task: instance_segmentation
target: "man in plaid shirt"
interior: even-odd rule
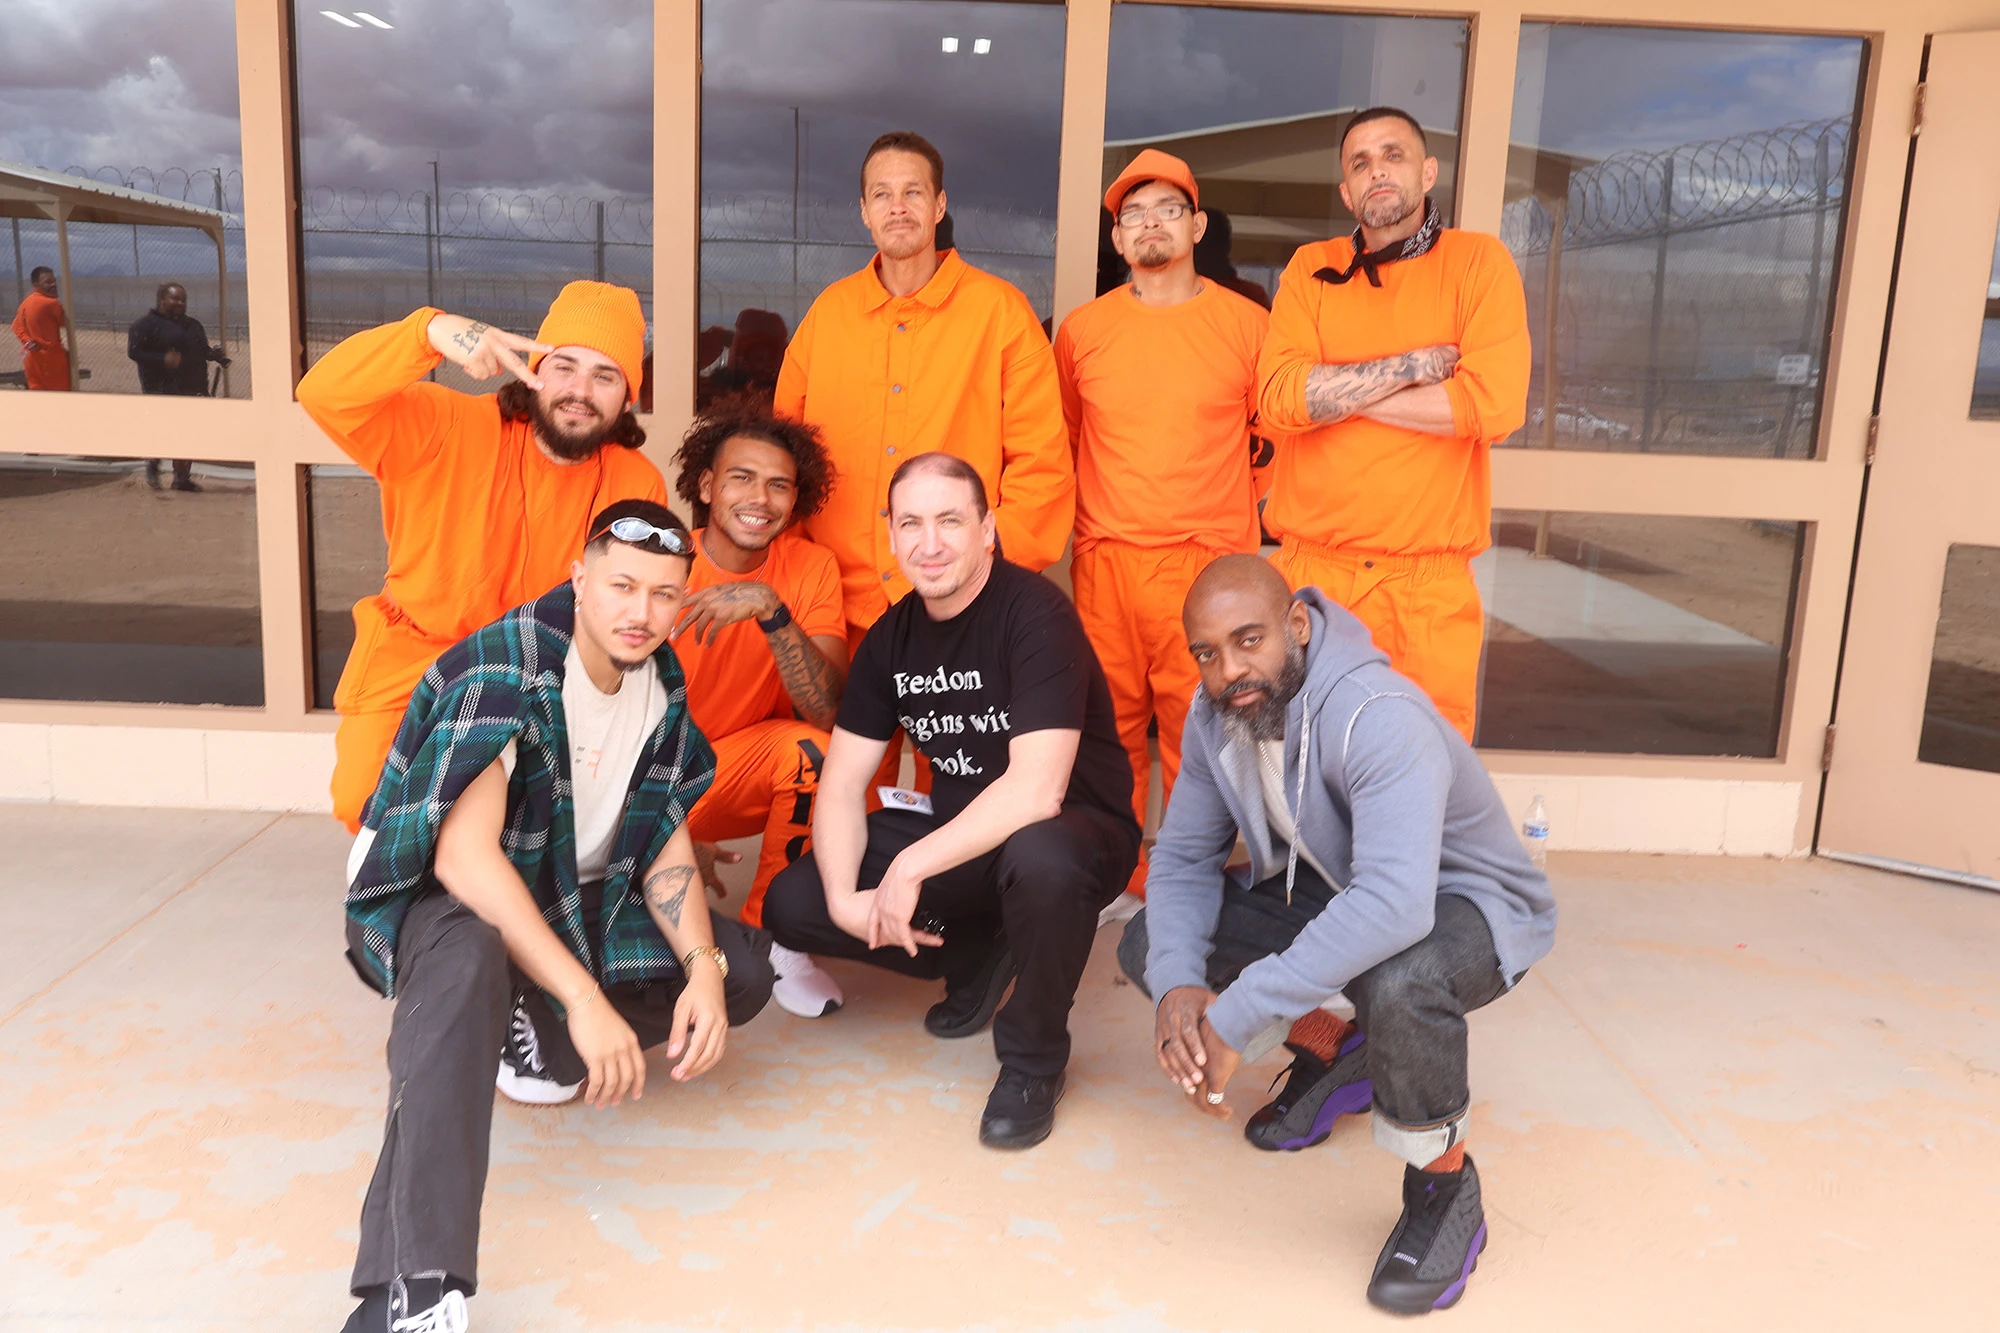
[[[662,504],[628,499],[598,514],[570,582],[505,615],[439,656],[414,693],[349,860],[348,955],[365,981],[397,1002],[388,1048],[391,1089],[383,1149],[364,1204],[352,1291],[362,1299],[345,1329],[462,1333],[475,1284],[479,1215],[488,1159],[495,1053],[504,1051],[498,1084],[516,1100],[552,1103],[583,1095],[601,1108],[644,1091],[645,1048],[664,1042],[676,1082],[700,1077],[723,1057],[728,1027],[754,1018],[772,993],[769,936],[707,911],[685,816],[713,779],[714,754],[688,717],[681,669],[667,641],[689,574],[693,546],[686,527]]]

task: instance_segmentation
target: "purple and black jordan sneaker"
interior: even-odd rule
[[[1250,1144],[1267,1151],[1294,1151],[1319,1144],[1326,1139],[1339,1116],[1369,1111],[1372,1103],[1372,1083],[1368,1075],[1366,1036],[1356,1032],[1342,1044],[1330,1066],[1302,1047],[1286,1043],[1295,1056],[1278,1097],[1249,1117],[1244,1133]]]
[[[1461,1172],[1436,1176],[1412,1166],[1405,1169],[1403,1211],[1378,1260],[1366,1295],[1373,1305],[1397,1314],[1420,1314],[1450,1307],[1459,1300],[1487,1239],[1478,1175],[1469,1155]]]

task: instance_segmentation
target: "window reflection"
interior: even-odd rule
[[[1813,456],[1865,52],[1862,39],[1527,23],[1522,26],[1502,234],[1521,265],[1531,314],[1534,357],[1527,424],[1507,445],[1799,458]]]
[[[1997,233],[1985,304],[1970,412],[1972,419],[1992,420],[2000,419],[2000,233]]]
[[[1493,547],[1473,563],[1488,616],[1477,741],[1484,747],[1525,750],[1772,757],[1776,749],[1804,527],[1803,523],[1530,511],[1495,511]]]
[[[1949,548],[1932,659],[1918,755],[1920,761],[2000,773],[2000,548],[1956,543]]]
[[[199,321],[208,347],[242,346],[246,332],[237,76],[233,9],[215,4],[146,9],[100,5],[8,5],[0,42],[22,60],[17,77],[0,78],[0,304],[0,389],[134,393],[153,391],[129,350],[129,329],[157,307],[156,290],[169,282],[185,289],[184,320]],[[248,396],[246,357],[230,368],[206,359],[200,396]],[[197,355],[196,336],[179,321],[173,339]]]
[[[381,592],[387,572],[387,549],[378,483],[360,467],[341,465],[315,465],[306,469],[310,562],[314,708],[333,709],[336,688],[355,639],[354,604]]]
[[[260,705],[264,700],[253,470],[249,464],[191,461],[186,468],[190,489],[174,490],[143,460],[43,454],[0,454],[0,682],[0,697],[53,700]]]
[[[1352,112],[1378,103],[1400,106],[1419,118],[1441,169],[1431,196],[1448,223],[1454,216],[1458,137],[1468,24],[1463,20],[1131,4],[1114,8],[1107,95],[1104,185],[1145,148],[1158,148],[1188,162],[1197,176],[1210,225],[1196,256],[1198,272],[1268,306],[1283,268],[1300,245],[1351,231],[1356,223],[1339,198],[1338,136]],[[1107,241],[1100,245],[1099,294],[1125,281],[1125,269]]]
[[[822,288],[870,263],[876,251],[860,218],[858,175],[866,148],[886,130],[912,129],[935,144],[944,157],[949,211],[936,242],[1019,287],[1044,319],[1053,313],[1054,235],[1066,18],[1060,5],[886,0],[704,0],[703,31],[700,305],[695,373],[699,405],[733,393],[770,394],[791,333]]]
[[[583,20],[568,8],[510,0],[401,0],[381,25],[355,22],[301,0],[294,12],[304,339],[308,366],[340,339],[429,305],[531,334],[564,283],[590,277],[634,288],[650,318],[652,257],[652,6],[643,0],[600,0]],[[479,387],[447,364],[436,378],[462,390]]]

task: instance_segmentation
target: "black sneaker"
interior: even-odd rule
[[[1045,1140],[1052,1130],[1056,1105],[1065,1089],[1065,1075],[1061,1072],[1051,1077],[1034,1076],[1004,1066],[983,1112],[980,1128],[980,1140],[985,1146],[1002,1149],[1027,1149]]]
[[[344,1325],[342,1333],[466,1333],[470,1323],[465,1296],[456,1288],[447,1289],[441,1277],[402,1278],[389,1285],[369,1289]]]
[[[1018,972],[1018,965],[1002,935],[975,973],[955,983],[948,979],[946,997],[927,1011],[924,1022],[927,1031],[938,1038],[955,1039],[974,1035],[986,1027],[999,1007],[1008,986]]]
[[[1460,1173],[1431,1174],[1414,1167],[1405,1167],[1403,1212],[1380,1254],[1366,1296],[1377,1307],[1400,1314],[1419,1314],[1450,1307],[1458,1301],[1486,1243],[1487,1231],[1482,1209],[1479,1179],[1472,1159],[1468,1156]]]
[[[1365,1034],[1356,1032],[1343,1043],[1330,1066],[1302,1047],[1286,1043],[1295,1055],[1284,1085],[1277,1098],[1253,1114],[1245,1125],[1245,1136],[1253,1146],[1268,1151],[1295,1151],[1324,1142],[1339,1116],[1367,1112],[1372,1104],[1372,1081],[1369,1077]]]
[[[523,999],[517,997],[496,1076],[496,1087],[512,1101],[533,1105],[558,1105],[574,1100],[580,1093],[583,1082],[563,1084],[550,1073],[542,1056],[533,1019]]]

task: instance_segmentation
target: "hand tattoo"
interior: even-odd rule
[[[475,321],[453,337],[452,341],[469,355],[476,350],[481,340],[490,327],[487,323]]]
[[[674,865],[655,872],[644,881],[643,891],[647,902],[665,916],[670,926],[678,928],[689,884],[696,874],[695,868],[682,865]]]

